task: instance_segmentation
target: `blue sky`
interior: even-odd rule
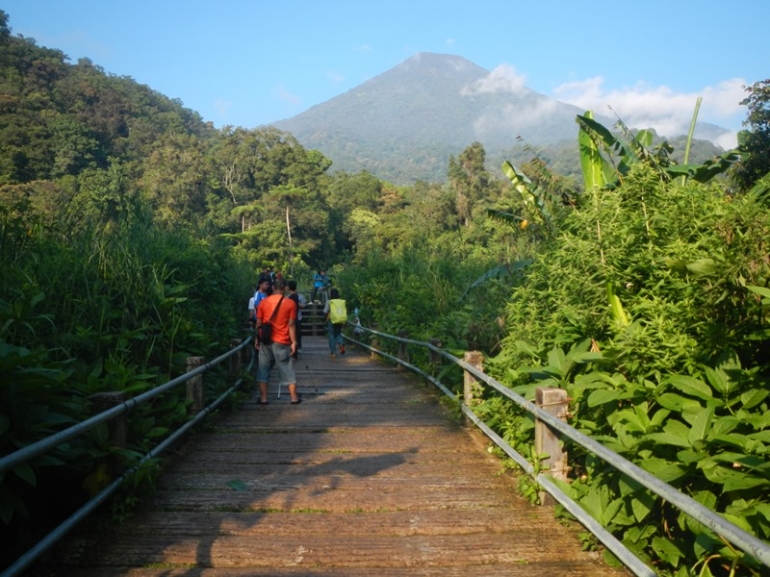
[[[0,7],[8,13],[12,33],[34,38],[39,45],[62,50],[73,63],[84,56],[114,75],[128,76],[170,97],[178,99],[216,126],[233,125],[251,128],[292,116],[349,90],[421,51],[459,55],[490,71],[493,79],[524,85],[540,93],[604,114],[609,106],[630,126],[653,127],[663,134],[686,132],[698,95],[703,97],[699,119],[737,131],[746,116],[743,85],[770,78],[770,44],[766,39],[770,0],[752,0],[716,5],[699,0],[590,1],[554,0],[388,0],[376,3],[365,0],[71,0],[1,0]]]

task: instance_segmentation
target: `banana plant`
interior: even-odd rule
[[[757,181],[755,185],[748,191],[747,196],[755,202],[766,205],[770,205],[770,172]]]
[[[615,188],[621,184],[632,165],[642,162],[654,168],[662,180],[667,182],[678,177],[683,177],[704,183],[725,172],[739,157],[736,151],[729,151],[701,164],[686,164],[678,165],[669,157],[673,149],[666,141],[650,151],[653,140],[652,130],[641,130],[634,134],[620,119],[616,125],[625,138],[616,135],[593,118],[591,111],[587,111],[584,115],[577,115],[576,120],[580,128],[578,140],[586,190],[593,186],[604,188]]]
[[[613,170],[608,163],[604,161],[597,144],[581,126],[578,136],[578,140],[581,166],[583,174],[585,190],[589,191],[595,188],[601,189],[606,187],[607,183],[612,179]],[[586,118],[593,120],[593,115],[591,111],[585,113]]]
[[[508,161],[504,161],[501,169],[505,176],[510,180],[514,187],[520,194],[525,206],[537,223],[543,226],[547,234],[551,234],[554,230],[554,226],[551,207],[547,192],[530,180],[527,176]]]

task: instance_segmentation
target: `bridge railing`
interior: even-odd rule
[[[64,443],[77,437],[102,424],[113,422],[138,406],[148,402],[162,394],[181,385],[198,379],[196,386],[188,387],[187,397],[193,408],[193,416],[140,459],[137,464],[127,470],[48,534],[1,573],[0,577],[14,577],[20,574],[45,552],[112,495],[124,482],[146,462],[156,457],[176,442],[189,430],[222,404],[243,383],[240,377],[228,389],[207,406],[202,406],[202,382],[200,378],[205,372],[227,360],[231,362],[230,371],[231,375],[241,375],[242,358],[253,338],[249,337],[242,342],[234,341],[229,351],[209,362],[203,363],[201,357],[193,357],[195,368],[191,369],[188,361],[188,372],[160,386],[118,404],[88,419],[1,458],[0,463],[0,474],[8,471],[39,456]],[[251,368],[254,359],[251,355],[246,371]]]
[[[568,511],[630,570],[637,576],[653,576],[657,574],[638,558],[553,482],[557,476],[535,470],[530,462],[513,448],[491,428],[477,417],[470,406],[474,398],[474,387],[483,383],[509,399],[524,410],[533,415],[538,425],[576,443],[704,525],[766,566],[770,568],[770,545],[712,511],[685,494],[572,427],[549,411],[549,401],[538,406],[483,372],[480,365],[481,354],[474,352],[466,353],[465,358],[461,359],[445,351],[434,343],[409,339],[404,333],[393,335],[362,326],[358,321],[349,323],[358,339],[343,334],[345,339],[399,364],[422,376],[459,404],[464,416],[480,429],[548,494]],[[440,357],[462,368],[464,372],[464,394],[461,399],[433,376],[409,362],[408,345],[424,348],[432,358]],[[397,355],[392,355],[378,348],[381,338],[397,342]],[[371,344],[364,343],[360,337],[371,334]],[[561,389],[541,389],[541,392],[556,391]]]

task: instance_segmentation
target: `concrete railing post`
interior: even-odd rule
[[[243,354],[246,348],[243,348],[238,353],[229,357],[229,373],[230,377],[236,379],[242,372]],[[237,348],[242,342],[238,339],[231,339],[230,344],[230,350]]]
[[[371,333],[369,344],[373,349],[379,349],[379,340],[378,335]],[[379,357],[378,354],[373,351],[370,351],[370,359],[376,359]],[[377,329],[377,325],[373,323],[372,327],[375,331]]]
[[[90,398],[93,403],[93,414],[98,414],[103,412],[123,403],[125,400],[125,392],[103,392],[91,395]],[[127,435],[126,414],[125,412],[109,421],[109,425],[110,444],[116,447],[125,448],[127,444]]]
[[[464,369],[464,393],[463,398],[465,406],[472,407],[478,403],[478,400],[481,396],[482,387],[478,380],[468,371]],[[483,353],[476,351],[466,351],[464,354],[464,361],[480,371],[483,371]]]
[[[203,374],[199,374],[187,380],[187,400],[189,404],[191,414],[195,414],[201,411],[204,405],[203,402],[204,397],[203,392]],[[186,363],[187,367],[187,373],[203,365],[205,361],[204,357],[197,356],[195,357],[187,357]]]
[[[408,347],[407,343],[399,341],[397,357],[401,360],[408,363],[410,362]],[[398,338],[408,338],[408,333],[403,330],[398,330]],[[406,370],[406,367],[400,364],[397,366],[397,370]]]
[[[537,418],[535,429],[535,447],[537,455],[548,455],[545,459],[540,461],[542,467],[552,477],[566,482],[569,468],[567,452],[563,448],[558,435],[546,424]],[[568,415],[568,399],[566,390],[557,388],[536,388],[536,403],[539,408],[565,422]],[[541,505],[555,505],[553,497],[541,490],[540,495]]]
[[[429,363],[432,365],[437,365],[441,363],[442,359],[441,355],[429,348]],[[442,348],[442,341],[436,338],[432,338],[428,340],[430,344],[438,348]]]

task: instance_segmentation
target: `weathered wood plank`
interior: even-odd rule
[[[365,483],[359,484],[357,489],[333,489],[331,485],[327,488],[303,487],[265,487],[261,490],[241,491],[163,491],[152,501],[157,509],[167,511],[297,511],[339,512],[354,511],[419,510],[444,508],[507,507],[510,494],[502,494],[497,487],[457,489],[451,486],[432,487],[430,491],[422,490],[419,481],[400,487],[396,483],[387,488],[379,487],[375,489],[367,487]],[[403,499],[407,490],[415,495],[409,500]]]
[[[478,447],[468,443],[469,436],[464,432],[444,427],[418,427],[400,428],[371,426],[357,429],[327,427],[314,432],[305,430],[285,430],[267,429],[260,427],[239,427],[235,429],[218,429],[216,434],[199,435],[196,439],[195,450],[189,450],[189,445],[182,449],[184,455],[194,455],[200,452],[219,451],[237,451],[253,453],[276,451],[280,452],[306,450],[379,452],[409,452],[417,450],[422,453],[431,452],[439,452],[466,453],[478,456]],[[252,434],[251,442],[246,443],[239,435]]]
[[[420,535],[461,535],[481,532],[487,534],[535,531],[539,532],[541,523],[550,523],[553,515],[547,509],[533,508],[529,515],[517,515],[513,508],[508,516],[495,509],[433,510],[378,512],[374,515],[365,515],[360,512],[327,514],[321,527],[313,521],[315,513],[296,514],[275,512],[250,512],[242,513],[220,512],[194,512],[172,515],[141,514],[115,529],[115,539],[123,541],[136,535],[181,535],[194,536],[217,535],[242,536],[265,536],[292,535],[296,537],[319,534],[332,534],[337,536],[365,534],[371,536],[395,535],[399,536]]]
[[[455,567],[416,567],[391,569],[377,567],[335,568],[254,568],[206,568],[188,567],[176,568],[169,566],[154,568],[113,567],[84,568],[77,573],[78,577],[294,577],[298,576],[309,577],[504,577],[581,577],[587,575],[598,566],[595,561],[550,562],[543,560],[534,563],[529,563],[490,565],[467,565]],[[597,577],[609,573],[593,573]]]
[[[338,538],[334,535],[268,536],[256,542],[252,536],[193,537],[142,535],[120,541],[80,562],[86,565],[114,566],[118,565],[143,566],[158,564],[216,567],[291,567],[295,566],[316,567],[394,567],[435,566],[452,567],[463,566],[472,558],[478,564],[532,564],[543,558],[543,545],[539,536],[531,532],[504,534],[381,536],[358,535],[353,540],[348,535]],[[574,554],[562,548],[552,548],[548,556],[549,564],[558,561],[570,562]],[[394,551],[399,553],[394,559]]]

